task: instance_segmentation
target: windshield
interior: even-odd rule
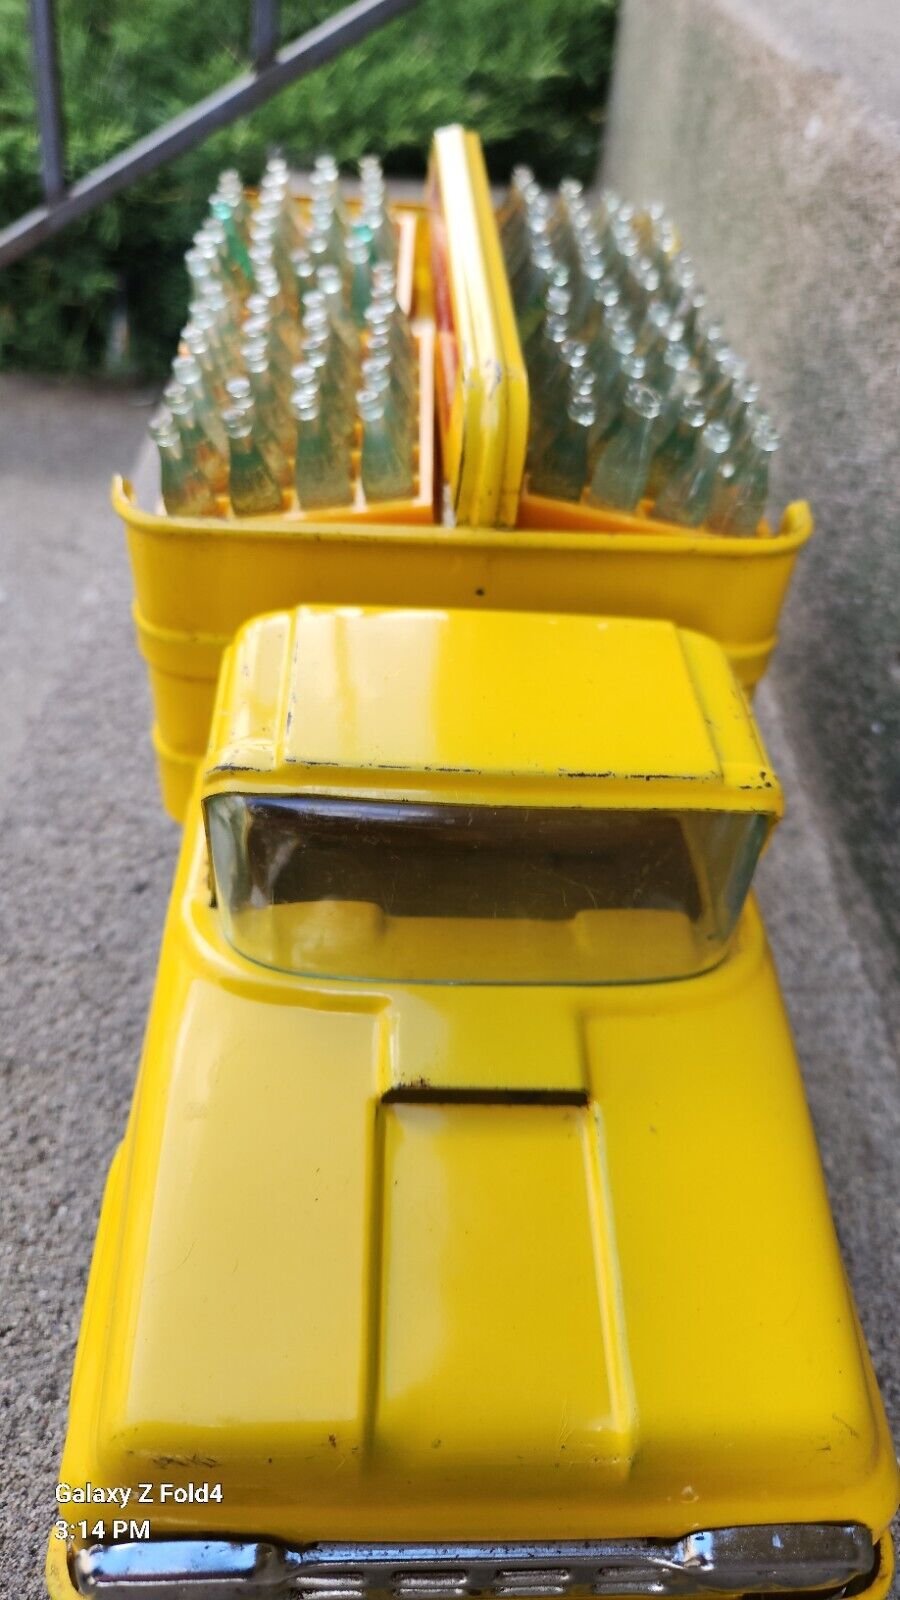
[[[638,982],[685,976],[711,966],[720,958],[747,892],[767,828],[763,816],[720,812],[596,810],[442,805],[223,794],[207,799],[206,813],[217,899],[226,936],[243,955],[266,965],[301,974],[351,978],[472,982]]]

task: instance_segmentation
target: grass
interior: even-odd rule
[[[326,148],[345,164],[371,149],[381,154],[389,173],[421,176],[433,127],[460,120],[482,135],[492,176],[502,182],[515,160],[526,160],[548,183],[567,173],[589,180],[596,171],[615,20],[615,0],[424,0],[423,4],[174,163],[142,181],[0,275],[0,355],[4,364],[65,371],[97,371],[107,358],[111,327],[128,317],[131,365],[142,375],[157,375],[166,368],[188,298],[181,259],[221,167],[235,164],[249,182],[256,180],[268,151],[277,145],[299,166]],[[61,65],[67,128],[68,179],[75,179],[244,69],[249,10],[224,0],[155,0],[153,7],[135,6],[128,0],[58,0]],[[23,24],[23,0],[0,0],[0,222],[10,220],[40,200],[28,36]],[[283,38],[289,39],[339,8],[322,0],[286,0],[282,7]]]

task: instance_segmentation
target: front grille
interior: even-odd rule
[[[316,1544],[294,1548],[259,1542],[178,1540],[98,1546],[77,1553],[72,1573],[79,1594],[118,1600],[288,1600],[461,1600],[468,1596],[502,1600],[537,1600],[557,1596],[647,1596],[700,1597],[710,1594],[824,1593],[834,1595],[874,1571],[876,1557],[871,1534],[859,1525],[787,1524],[699,1531],[671,1541],[636,1539],[550,1543],[396,1544]]]

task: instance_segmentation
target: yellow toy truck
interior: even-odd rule
[[[341,1600],[797,1594],[885,1596],[893,1567],[887,1526],[899,1499],[895,1456],[839,1253],[788,1024],[750,881],[781,807],[780,788],[727,659],[714,641],[663,622],[520,613],[307,606],[245,625],[224,657],[208,755],[189,809],[132,1114],[107,1183],[79,1345],[47,1578],[53,1600],[92,1595],[115,1600]]]

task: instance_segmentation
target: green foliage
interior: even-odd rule
[[[528,161],[546,182],[568,173],[588,179],[594,174],[612,45],[615,0],[424,0],[423,4],[171,165],[140,182],[0,276],[0,348],[5,363],[76,371],[102,365],[111,316],[124,292],[137,369],[149,374],[165,370],[186,308],[186,276],[180,261],[221,167],[234,164],[248,181],[256,181],[268,150],[277,145],[299,166],[326,148],[345,164],[374,149],[392,174],[421,176],[433,127],[459,120],[481,132],[493,178],[503,181],[515,160]],[[69,178],[74,179],[237,75],[245,67],[249,9],[221,0],[156,0],[152,8],[122,0],[58,0]],[[40,200],[25,0],[0,0],[0,220],[8,220]],[[334,0],[284,0],[281,35],[288,40],[340,8]]]

